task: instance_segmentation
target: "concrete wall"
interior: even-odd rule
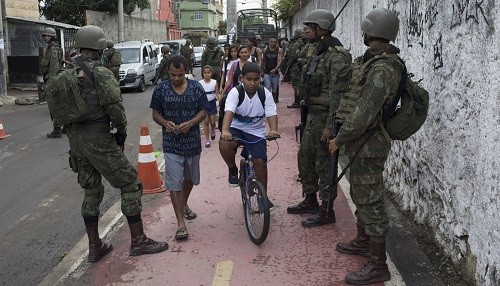
[[[39,9],[39,5],[38,0],[25,0],[21,1],[17,0],[6,0],[5,2],[6,16],[13,17],[18,17],[26,19],[34,19],[38,20],[40,18]]]
[[[156,43],[157,43],[167,40],[166,31],[167,29],[166,22],[137,18],[125,15],[124,18],[124,31],[125,41],[139,40],[148,39]],[[118,42],[118,19],[117,15],[109,15],[108,13],[86,10],[86,20],[88,25],[96,25],[101,27],[104,31],[109,39]]]
[[[338,20],[335,35],[358,57],[365,49],[362,43],[361,20],[373,7],[385,7],[397,12],[400,19],[400,31],[395,45],[401,48],[401,56],[406,60],[409,71],[415,74],[417,79],[423,78],[423,84],[430,93],[431,104],[428,119],[420,131],[405,142],[394,142],[391,155],[386,164],[385,180],[387,189],[395,195],[401,207],[414,213],[419,223],[427,224],[433,228],[433,236],[453,261],[463,265],[468,276],[479,285],[500,285],[500,203],[498,199],[500,179],[499,173],[500,167],[500,53],[498,47],[500,40],[500,9],[495,0],[458,0],[450,1],[428,0],[401,0],[375,1],[351,1]],[[336,15],[346,0],[311,0],[293,19],[293,28],[300,27],[307,13],[317,8],[328,9]]]

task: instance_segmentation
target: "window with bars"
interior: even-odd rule
[[[195,12],[194,15],[194,20],[203,20],[203,13],[201,12]]]

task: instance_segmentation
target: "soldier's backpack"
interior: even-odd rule
[[[76,67],[70,65],[70,67],[60,70],[57,75],[50,78],[47,82],[45,86],[46,99],[54,121],[64,125],[66,124],[78,122],[83,122],[88,118],[90,111],[88,104],[86,102],[80,87],[77,76],[78,71]],[[90,74],[93,82],[93,75],[81,58],[77,57],[76,60],[80,66],[83,66],[82,70],[88,75]]]
[[[223,120],[225,112],[225,104],[227,96],[226,94],[220,101],[219,104],[219,109],[218,128],[221,132]],[[239,98],[237,106],[239,107],[242,103],[243,102],[245,97],[245,93],[244,88],[242,84],[240,84],[236,86],[236,90],[237,89],[239,94]],[[264,87],[260,85],[257,88],[257,93],[263,107],[265,108],[265,101],[266,97]]]
[[[425,121],[428,113],[429,103],[429,93],[416,82],[414,82],[410,77],[414,75],[408,75],[405,63],[401,60],[404,67],[402,76],[396,96],[385,113],[384,111],[382,119],[382,128],[383,132],[393,140],[405,140],[418,131]],[[398,106],[399,101],[402,103]]]

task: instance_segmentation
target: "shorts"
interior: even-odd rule
[[[206,108],[206,110],[208,115],[213,115],[217,114],[217,110],[216,101],[215,99],[208,102],[208,108]]]
[[[186,180],[191,180],[194,186],[200,184],[200,170],[199,165],[200,155],[189,157],[179,155],[170,153],[164,153],[165,165],[165,186],[167,190],[177,192],[182,191],[183,181]]]
[[[240,155],[246,158],[250,152],[253,158],[261,159],[267,162],[267,149],[266,140],[262,140],[257,143],[252,144],[237,142],[238,146],[243,145],[243,149]],[[260,137],[255,136],[251,134],[244,132],[239,129],[234,128],[230,127],[230,132],[234,138],[235,137],[240,138],[247,141],[254,142],[260,139]]]

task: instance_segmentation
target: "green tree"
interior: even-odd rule
[[[103,12],[107,12],[111,14],[117,14],[118,10],[118,1],[100,0],[38,0],[40,9],[40,12],[46,19],[59,22],[80,26],[85,25],[85,10],[91,10]],[[151,7],[148,0],[124,0],[124,13],[129,15],[137,8],[143,10]]]
[[[277,12],[278,16],[278,20],[286,21],[294,15],[293,10],[293,8],[296,2],[296,0],[278,0],[274,5],[273,3],[272,9],[273,9]]]
[[[223,20],[225,21],[219,21],[217,29],[218,31],[218,35],[226,35],[227,33],[227,21]]]

